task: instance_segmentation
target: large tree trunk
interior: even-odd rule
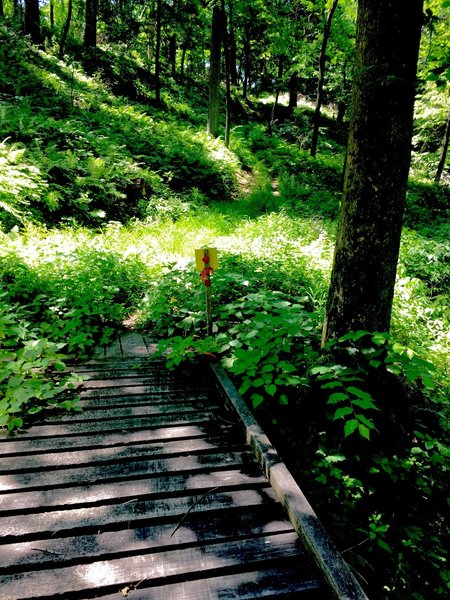
[[[359,0],[358,10],[356,59],[352,99],[352,114],[344,186],[344,194],[340,218],[323,335],[323,342],[328,338],[337,337],[350,330],[389,331],[408,173],[410,164],[415,80],[422,19],[423,0]]]
[[[42,44],[42,39],[40,23],[40,17],[39,0],[25,0],[25,8],[24,29],[24,33],[30,35],[31,41],[35,44],[39,45]]]
[[[64,54],[64,50],[65,44],[70,28],[72,15],[73,5],[73,0],[68,0],[68,10],[66,20],[62,34],[59,46],[59,58],[63,58]]]
[[[221,8],[216,5],[213,9],[210,57],[210,70],[209,93],[207,132],[215,138],[218,134],[219,102],[220,94],[220,73],[221,49],[223,26],[223,16]]]
[[[435,181],[439,183],[444,168],[448,149],[450,138],[450,108],[449,110],[446,125],[441,153],[435,177]]]
[[[84,33],[84,46],[87,48],[96,48],[97,42],[97,0],[86,0],[85,28]]]
[[[313,130],[311,148],[310,153],[312,157],[316,157],[320,119],[320,115],[323,98],[323,91],[325,75],[325,69],[327,56],[326,51],[330,35],[333,16],[338,4],[338,0],[333,0],[332,6],[328,14],[324,31],[319,61],[319,68],[318,85],[315,110],[313,118]]]

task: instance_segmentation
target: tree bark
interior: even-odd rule
[[[162,5],[161,0],[157,0],[156,11],[156,30],[155,53],[155,99],[158,104],[161,100],[161,86],[160,75],[161,67],[160,63],[161,43],[161,19]]]
[[[296,71],[292,73],[292,74],[289,80],[289,108],[293,110],[293,109],[297,107],[298,103],[298,72]]]
[[[42,39],[40,23],[40,17],[39,0],[25,0],[24,33],[30,35],[31,40],[34,44],[41,45],[42,43]]]
[[[218,134],[219,102],[220,94],[220,75],[221,49],[223,26],[223,16],[221,8],[217,5],[213,7],[212,24],[211,42],[210,55],[210,70],[209,95],[207,132],[215,138]]]
[[[73,0],[68,0],[68,10],[66,19],[59,46],[59,57],[63,59],[64,53],[64,49],[67,38],[70,28],[72,16],[73,4]]]
[[[86,0],[85,28],[84,33],[84,44],[85,48],[96,48],[97,42],[97,0]]]
[[[356,59],[352,98],[352,115],[348,145],[348,152],[344,183],[344,193],[339,224],[322,341],[339,336],[351,330],[389,331],[390,321],[410,159],[416,72],[422,20],[423,0],[359,0],[358,10]]]
[[[246,100],[248,87],[250,83],[250,55],[251,51],[250,36],[250,29],[247,25],[245,28],[244,37],[244,74],[242,94],[243,99]]]
[[[316,157],[320,118],[320,114],[323,97],[323,91],[325,75],[326,58],[326,51],[331,31],[332,20],[339,0],[333,0],[333,3],[328,14],[324,31],[319,61],[319,68],[318,85],[315,110],[313,118],[313,130],[311,148],[310,153],[312,157]]]
[[[225,69],[226,100],[225,128],[224,143],[228,149],[230,141],[231,119],[231,78],[230,39],[228,28],[228,22],[225,6],[225,0],[221,0],[221,6],[223,22],[223,42]]]
[[[229,8],[229,20],[228,18],[229,25],[228,29],[229,33],[229,58],[230,64],[229,68],[230,74],[230,81],[231,85],[236,86],[238,82],[237,65],[237,57],[236,38],[234,25],[233,12],[233,2],[229,0],[228,4]]]
[[[176,54],[177,48],[176,35],[177,34],[173,33],[170,38],[169,43],[169,62],[171,66],[171,75],[174,80],[176,77]]]
[[[4,17],[4,13],[3,0],[0,0],[0,18],[3,18]]]
[[[440,181],[445,164],[450,138],[450,108],[448,113],[446,125],[441,153],[435,177],[435,181],[438,182]]]

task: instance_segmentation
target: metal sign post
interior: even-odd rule
[[[202,249],[195,250],[196,264],[196,268],[200,273],[203,282],[205,286],[206,306],[206,328],[208,337],[212,335],[212,318],[211,295],[211,276],[218,267],[218,263],[217,248],[204,248]]]

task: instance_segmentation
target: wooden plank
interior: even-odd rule
[[[209,412],[207,418],[202,420],[186,422],[182,421],[163,425],[129,431],[121,430],[117,432],[111,431],[106,436],[103,431],[91,432],[83,435],[83,431],[77,436],[71,436],[69,445],[64,435],[57,437],[31,437],[32,428],[27,437],[22,433],[0,440],[0,451],[3,456],[12,456],[28,454],[35,454],[54,451],[69,451],[73,448],[88,449],[106,447],[121,447],[125,445],[130,445],[144,443],[156,443],[166,440],[179,440],[214,435],[227,429],[231,431],[231,427],[210,419]]]
[[[215,449],[220,452],[227,450],[235,451],[244,449],[242,441],[238,442],[233,436],[215,436],[215,437],[187,439],[138,444],[131,446],[125,444],[121,447],[109,446],[102,448],[74,450],[64,448],[65,452],[52,451],[39,454],[0,457],[0,474],[27,472],[37,470],[44,470],[66,468],[77,465],[90,465],[127,460],[143,458],[162,457],[173,457],[191,453],[202,453]]]
[[[179,414],[203,411],[214,411],[220,408],[217,403],[199,401],[189,403],[185,402],[173,403],[169,404],[160,402],[156,404],[140,404],[136,406],[127,406],[91,409],[88,407],[81,412],[54,414],[47,418],[45,424],[47,425],[85,423],[91,423],[99,420],[103,422],[125,419],[132,417],[143,418],[156,415],[158,416]]]
[[[160,476],[144,478],[137,480],[126,480],[71,487],[43,489],[15,492],[2,495],[0,499],[0,516],[16,514],[21,515],[32,512],[42,512],[46,510],[80,506],[119,503],[124,501],[145,499],[149,500],[168,495],[168,487],[170,483],[170,494],[179,496],[188,491],[194,490],[198,493],[205,493],[211,489],[220,486],[221,491],[230,491],[237,488],[256,489],[266,486],[266,478],[259,473],[253,472],[251,468],[246,468],[245,473],[240,470],[214,471],[195,473],[188,476],[172,474],[168,477],[163,472]]]
[[[160,416],[152,416],[140,418],[129,418],[116,422],[114,421],[102,423],[95,422],[72,423],[68,422],[60,425],[43,424],[35,425],[29,435],[28,439],[34,438],[59,436],[67,438],[72,436],[81,435],[88,435],[94,433],[105,433],[124,432],[141,429],[149,430],[150,428],[172,426],[176,424],[185,424],[188,422],[194,425],[198,423],[210,421],[213,419],[213,412],[193,411],[189,413],[182,413],[168,414]],[[23,433],[15,434],[18,439]],[[11,439],[10,437],[3,437],[5,441]]]
[[[226,515],[222,512],[210,514],[191,514],[188,522],[181,525],[178,530],[176,521],[154,527],[141,527],[134,529],[127,528],[116,531],[106,531],[99,534],[44,538],[26,542],[0,545],[0,575],[27,570],[71,563],[81,560],[85,561],[109,555],[127,555],[144,551],[174,548],[180,549],[189,546],[199,546],[211,542],[240,539],[284,532],[293,532],[292,527],[279,504],[274,504],[263,509],[259,507],[249,507],[244,511],[232,507],[226,509]]]
[[[213,369],[223,392],[232,404],[240,418],[245,429],[247,441],[253,450],[279,500],[287,510],[291,522],[320,568],[336,597],[341,600],[367,600],[367,596],[330,539],[308,501],[246,405],[222,367],[218,365],[212,365]]]
[[[123,395],[87,397],[81,396],[78,405],[83,408],[84,412],[98,408],[107,408],[124,406],[147,405],[151,405],[188,402],[191,403],[210,401],[214,404],[214,399],[209,392],[192,392],[183,391],[158,393],[141,395]]]
[[[42,571],[31,571],[3,576],[2,585],[2,600],[16,600],[24,598],[43,598],[50,599],[56,595],[60,597],[76,589],[78,594],[82,591],[97,592],[103,589],[108,592],[114,592],[133,581],[143,581],[167,585],[180,576],[188,580],[189,576],[196,578],[245,572],[294,557],[301,557],[303,552],[298,536],[294,532],[270,535],[246,540],[205,545],[200,548],[192,547],[146,554],[142,552],[135,556],[99,561]],[[311,570],[309,564],[305,571]],[[311,579],[308,572],[306,579]]]
[[[125,528],[154,525],[164,522],[171,522],[182,517],[194,506],[192,512],[213,512],[234,507],[246,508],[262,505],[272,504],[275,498],[272,489],[268,486],[260,489],[240,490],[222,493],[218,490],[212,491],[203,502],[196,504],[199,499],[195,494],[189,495],[190,490],[186,490],[186,495],[181,497],[168,497],[155,500],[140,500],[133,502],[51,511],[38,514],[26,514],[19,518],[2,516],[2,543],[10,543],[15,539],[23,541],[58,535],[74,535],[75,531],[81,535]]]
[[[100,396],[106,398],[110,396],[132,396],[149,394],[180,393],[186,392],[188,393],[192,393],[193,387],[180,386],[178,383],[174,382],[165,384],[161,383],[158,385],[128,385],[113,387],[115,386],[101,388],[83,389],[77,389],[76,392],[81,395],[82,398],[94,398]],[[199,385],[195,388],[202,392],[206,392],[210,389],[206,386]]]
[[[329,597],[316,580],[300,578],[296,564],[285,563],[279,568],[268,568],[258,571],[247,571],[230,575],[203,577],[197,580],[182,581],[167,585],[146,587],[147,582],[130,582],[129,600],[200,600],[231,600],[253,600],[259,598],[300,598],[304,600],[325,600]],[[106,595],[94,596],[99,600],[117,600],[121,597],[116,593]],[[83,600],[88,600],[85,596]]]
[[[161,459],[153,457],[148,457],[141,460],[122,460],[119,453],[114,463],[102,463],[92,466],[81,465],[55,470],[46,470],[27,472],[22,472],[0,476],[0,488],[4,493],[24,489],[53,488],[71,485],[85,485],[99,481],[115,481],[132,478],[137,479],[151,475],[162,473],[169,475],[173,473],[192,473],[211,469],[215,470],[235,468],[243,468],[251,461],[249,452],[238,452],[214,453],[210,451],[204,454],[192,454],[173,458],[169,457]]]
[[[136,332],[129,332],[120,336],[120,341],[122,349],[122,357],[124,358],[149,356],[149,352],[142,336],[142,335]],[[109,351],[107,348],[107,355],[109,358]]]

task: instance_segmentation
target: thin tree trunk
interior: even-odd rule
[[[4,13],[3,0],[0,0],[0,18],[3,18],[4,17]]]
[[[86,0],[85,30],[84,31],[84,44],[85,48],[90,48],[95,49],[97,44],[97,0]]]
[[[232,0],[229,0],[228,4],[229,8],[229,25],[228,29],[229,33],[229,54],[230,68],[229,66],[230,74],[230,84],[236,86],[238,82],[237,67],[237,59],[236,38],[234,26],[233,11],[233,4]]]
[[[338,0],[333,0],[333,3],[328,14],[324,31],[319,61],[319,72],[317,93],[315,110],[313,118],[313,133],[310,153],[312,157],[316,157],[320,118],[320,114],[323,97],[323,90],[325,74],[326,58],[327,60],[326,51],[331,32],[331,28],[333,16],[338,4]]]
[[[68,10],[66,20],[62,34],[59,46],[59,57],[63,59],[64,53],[64,49],[67,38],[70,28],[72,15],[73,5],[73,0],[68,0]]]
[[[276,121],[276,112],[278,104],[279,96],[281,88],[281,83],[283,75],[284,63],[284,56],[279,56],[278,68],[277,81],[275,99],[273,104],[269,121],[268,131],[272,134],[272,128]]]
[[[297,107],[298,103],[298,75],[297,71],[292,73],[289,82],[289,108],[293,110],[293,109]]]
[[[176,76],[176,52],[177,48],[176,39],[176,35],[175,33],[171,35],[169,42],[169,60],[171,67],[171,75],[174,80]]]
[[[161,99],[160,64],[161,40],[161,17],[162,5],[161,0],[157,0],[156,11],[156,31],[155,54],[155,99],[157,103],[160,103]]]
[[[54,10],[54,4],[53,0],[50,3],[50,27],[53,32],[54,26],[55,28]]]
[[[25,10],[24,29],[24,33],[30,35],[31,40],[34,44],[41,45],[42,43],[42,39],[40,23],[40,15],[39,0],[25,0]]]
[[[230,52],[227,15],[225,8],[225,0],[222,0],[221,4],[223,21],[223,43],[225,63],[225,73],[226,95],[226,105],[225,128],[224,142],[226,147],[229,147],[230,140],[231,118],[231,82],[230,63],[231,65],[230,56]]]
[[[423,0],[359,0],[358,10],[355,71],[353,82],[352,113],[344,187],[344,193],[340,217],[322,341],[342,335],[352,330],[389,331],[407,182],[410,163],[416,72],[422,20]]]
[[[435,177],[435,181],[438,182],[440,181],[445,164],[446,160],[447,154],[450,138],[450,108],[449,110],[446,125],[441,153]]]
[[[244,51],[244,76],[242,94],[242,96],[246,101],[247,97],[247,90],[249,85],[250,79],[250,54],[251,50],[250,39],[250,32],[248,27],[245,28]]]
[[[180,76],[182,80],[184,78],[185,62],[186,55],[187,49],[187,42],[184,42],[183,46],[182,47],[181,61],[180,64]]]
[[[218,133],[219,101],[220,95],[220,77],[221,49],[223,26],[223,16],[221,8],[217,5],[213,7],[212,23],[210,61],[210,71],[209,94],[208,114],[207,131],[211,136],[216,137]]]

